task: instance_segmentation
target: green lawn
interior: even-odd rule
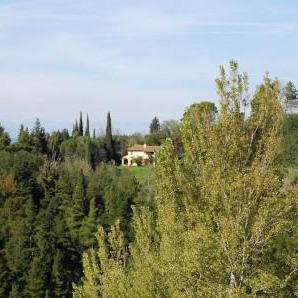
[[[140,184],[144,184],[150,177],[153,173],[154,169],[152,166],[137,166],[125,167],[121,166],[118,168],[122,171],[128,171],[132,173],[136,178],[139,182]]]

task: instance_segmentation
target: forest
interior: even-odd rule
[[[222,67],[216,82],[218,106],[209,101],[196,102],[184,110],[182,119],[160,122],[156,116],[148,126],[148,134],[119,135],[113,133],[111,113],[107,114],[105,134],[99,135],[96,130],[90,131],[89,119],[80,113],[70,133],[67,129],[46,132],[39,118],[31,129],[21,125],[17,140],[13,143],[9,134],[0,124],[0,297],[18,298],[61,297],[89,298],[104,297],[298,297],[298,114],[294,113],[298,93],[291,81],[283,87],[278,79],[271,79],[267,74],[254,91],[249,90],[247,73],[240,73],[237,61],[231,61],[228,68]],[[142,176],[138,167],[120,167],[121,159],[130,145],[143,143],[161,146],[156,158],[156,166],[142,167]]]

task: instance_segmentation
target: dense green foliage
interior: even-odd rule
[[[54,132],[47,134],[38,119],[32,131],[21,126],[17,142],[11,145],[9,135],[1,126],[0,131],[0,283],[0,297],[72,297],[72,283],[79,283],[82,273],[82,253],[87,249],[96,245],[95,234],[98,225],[103,226],[106,231],[118,220],[125,235],[125,241],[131,241],[133,236],[130,226],[130,220],[132,213],[132,206],[138,204],[147,204],[146,200],[140,199],[141,191],[140,184],[133,174],[128,171],[122,170],[109,163],[109,153],[104,138],[91,139],[89,131],[89,117],[87,123],[84,136],[82,136],[83,125],[79,119],[80,126],[74,125],[74,129],[78,128],[71,138],[66,130]],[[116,143],[110,135],[110,146]]]
[[[0,216],[1,223],[0,238],[1,280],[0,297],[8,297],[13,288],[22,297],[71,297],[72,287],[72,282],[78,282],[81,276],[81,255],[83,251],[94,245],[94,234],[99,224],[103,226],[108,230],[116,219],[120,219],[123,229],[127,231],[127,238],[130,232],[129,221],[131,214],[131,208],[138,195],[138,184],[134,176],[108,165],[100,165],[94,172],[86,161],[75,159],[66,161],[57,166],[53,166],[49,162],[45,161],[43,156],[21,150],[13,153],[4,151],[0,152],[1,174],[1,193]]]
[[[298,257],[297,194],[283,188],[280,160],[282,145],[281,135],[283,119],[279,82],[270,80],[267,76],[251,98],[247,96],[247,75],[238,73],[236,61],[230,63],[230,77],[222,67],[221,74],[217,82],[220,105],[219,113],[209,104],[204,103],[191,106],[184,114],[181,128],[183,153],[180,157],[175,151],[171,140],[166,141],[157,158],[157,191],[154,203],[156,208],[136,208],[133,215],[134,241],[127,246],[118,221],[108,233],[100,227],[97,233],[98,248],[94,248],[86,252],[83,257],[84,275],[83,282],[75,287],[74,297],[241,297],[298,297]],[[251,114],[245,117],[243,108],[250,104]]]
[[[216,81],[220,100],[220,109],[210,102],[195,103],[185,110],[181,121],[171,120],[160,123],[156,116],[151,122],[148,134],[120,135],[113,134],[111,116],[108,112],[105,135],[98,136],[95,129],[91,138],[88,114],[84,124],[82,111],[70,134],[66,129],[47,133],[38,119],[31,130],[21,125],[16,143],[11,143],[9,135],[0,124],[0,297],[152,297],[298,297],[298,234],[297,211],[298,151],[298,114],[283,115],[280,98],[287,92],[293,101],[296,90],[293,84],[288,84],[282,93],[278,81],[265,77],[253,95],[248,97],[247,74],[238,74],[237,62],[231,61],[229,76],[222,67],[220,78]],[[127,147],[136,144],[163,145],[157,157],[157,167],[118,167]],[[290,184],[285,178],[284,173],[291,175]],[[244,113],[248,105],[250,114]]]
[[[292,101],[296,99],[297,99],[297,90],[294,84],[292,83],[294,82],[288,81],[284,89],[284,94],[286,98],[287,101]]]
[[[287,167],[291,166],[293,167],[297,167],[298,165],[298,114],[288,114],[290,115],[286,115],[283,127],[284,143],[285,147],[284,149],[283,160],[283,164]]]

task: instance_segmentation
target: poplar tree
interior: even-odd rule
[[[74,297],[246,297],[250,296],[293,297],[297,294],[298,251],[295,247],[297,224],[294,219],[297,208],[297,196],[282,190],[282,177],[279,172],[278,161],[281,151],[281,128],[283,117],[283,111],[280,99],[280,86],[278,80],[270,80],[267,75],[252,97],[248,95],[248,83],[247,75],[238,73],[238,63],[231,60],[229,74],[221,66],[220,76],[216,81],[220,103],[220,110],[218,114],[208,105],[193,105],[184,115],[181,128],[183,151],[182,159],[177,157],[172,142],[169,138],[158,153],[156,170],[157,186],[155,201],[156,209],[154,213],[146,207],[134,212],[133,226],[135,233],[135,240],[127,250],[120,227],[117,223],[107,235],[101,227],[97,234],[99,248],[86,253],[83,260],[85,277],[81,285],[75,288]],[[282,261],[271,256],[274,248],[286,234],[289,244],[283,252]],[[245,109],[249,104],[251,111],[250,116],[245,118]],[[282,272],[278,265],[282,263],[283,268]],[[127,251],[131,258],[127,261]]]

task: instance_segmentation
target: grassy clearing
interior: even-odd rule
[[[126,167],[121,166],[118,168],[122,171],[128,171],[132,173],[136,178],[141,185],[142,183],[142,185],[148,181],[153,174],[154,169],[150,166],[142,166],[136,167],[138,166]]]

